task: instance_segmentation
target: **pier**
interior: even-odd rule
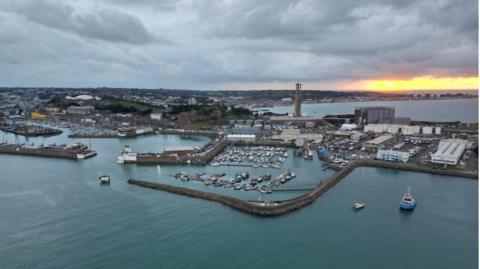
[[[226,205],[246,213],[261,216],[279,216],[299,209],[313,202],[324,193],[334,186],[356,168],[361,166],[385,168],[442,175],[449,176],[469,178],[478,180],[478,174],[455,170],[441,170],[418,166],[410,164],[403,164],[372,160],[358,160],[350,163],[330,177],[328,180],[320,182],[315,188],[308,193],[292,199],[283,201],[267,202],[261,202],[249,201],[223,195],[180,187],[176,186],[133,179],[129,179],[128,182],[130,184],[152,189],[161,190],[177,194],[218,202]]]

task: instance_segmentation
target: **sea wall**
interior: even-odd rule
[[[156,183],[132,179],[128,179],[128,183],[148,188],[166,191],[191,197],[214,201],[227,205],[233,208],[250,214],[262,216],[279,216],[299,209],[313,202],[325,192],[334,186],[357,167],[362,166],[378,167],[418,172],[438,174],[441,175],[478,179],[478,174],[460,171],[450,170],[439,170],[415,166],[415,165],[392,163],[383,161],[369,160],[353,161],[347,165],[342,169],[337,172],[324,182],[321,182],[317,187],[307,194],[289,200],[272,202],[263,202],[249,201],[213,193],[196,190],[165,184]]]
[[[42,149],[28,148],[11,147],[3,146],[4,147],[0,147],[0,154],[24,155],[31,156],[51,157],[56,158],[74,159],[75,161],[77,158],[77,154],[66,150]]]

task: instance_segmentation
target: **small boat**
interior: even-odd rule
[[[110,182],[110,176],[106,175],[103,175],[99,177],[101,184],[109,184]]]
[[[400,202],[400,209],[405,210],[413,210],[416,206],[416,201],[410,191],[410,187],[407,188],[407,193],[405,193],[401,201]]]
[[[356,202],[353,204],[353,209],[357,210],[362,209],[365,207],[365,204]]]

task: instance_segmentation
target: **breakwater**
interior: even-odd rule
[[[330,177],[329,179],[320,183],[310,192],[295,198],[283,201],[265,202],[248,201],[228,196],[185,188],[171,185],[144,181],[132,179],[127,180],[129,184],[137,185],[142,187],[165,191],[186,196],[218,202],[247,213],[260,216],[279,216],[299,209],[313,202],[324,193],[335,185],[356,168],[362,166],[377,167],[435,174],[449,176],[462,177],[474,179],[478,179],[478,174],[454,170],[439,170],[407,164],[392,163],[383,161],[368,160],[355,161],[350,163]]]
[[[77,151],[66,148],[48,148],[50,147],[36,148],[23,147],[12,145],[2,145],[0,148],[0,154],[24,155],[31,156],[48,157],[70,159],[75,160],[80,159],[84,159],[92,157],[98,153],[92,150],[81,151]]]

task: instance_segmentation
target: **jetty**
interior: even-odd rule
[[[338,171],[327,180],[321,182],[312,190],[305,194],[289,200],[279,201],[254,201],[244,200],[228,196],[181,187],[165,184],[151,182],[133,179],[129,179],[128,183],[134,185],[149,188],[206,200],[218,202],[240,211],[251,214],[261,216],[279,216],[299,209],[310,204],[352,172],[355,168],[363,166],[368,167],[376,167],[435,174],[449,176],[469,178],[478,180],[478,174],[474,173],[457,170],[441,170],[409,164],[404,164],[373,160],[359,160],[351,162],[342,169]]]

